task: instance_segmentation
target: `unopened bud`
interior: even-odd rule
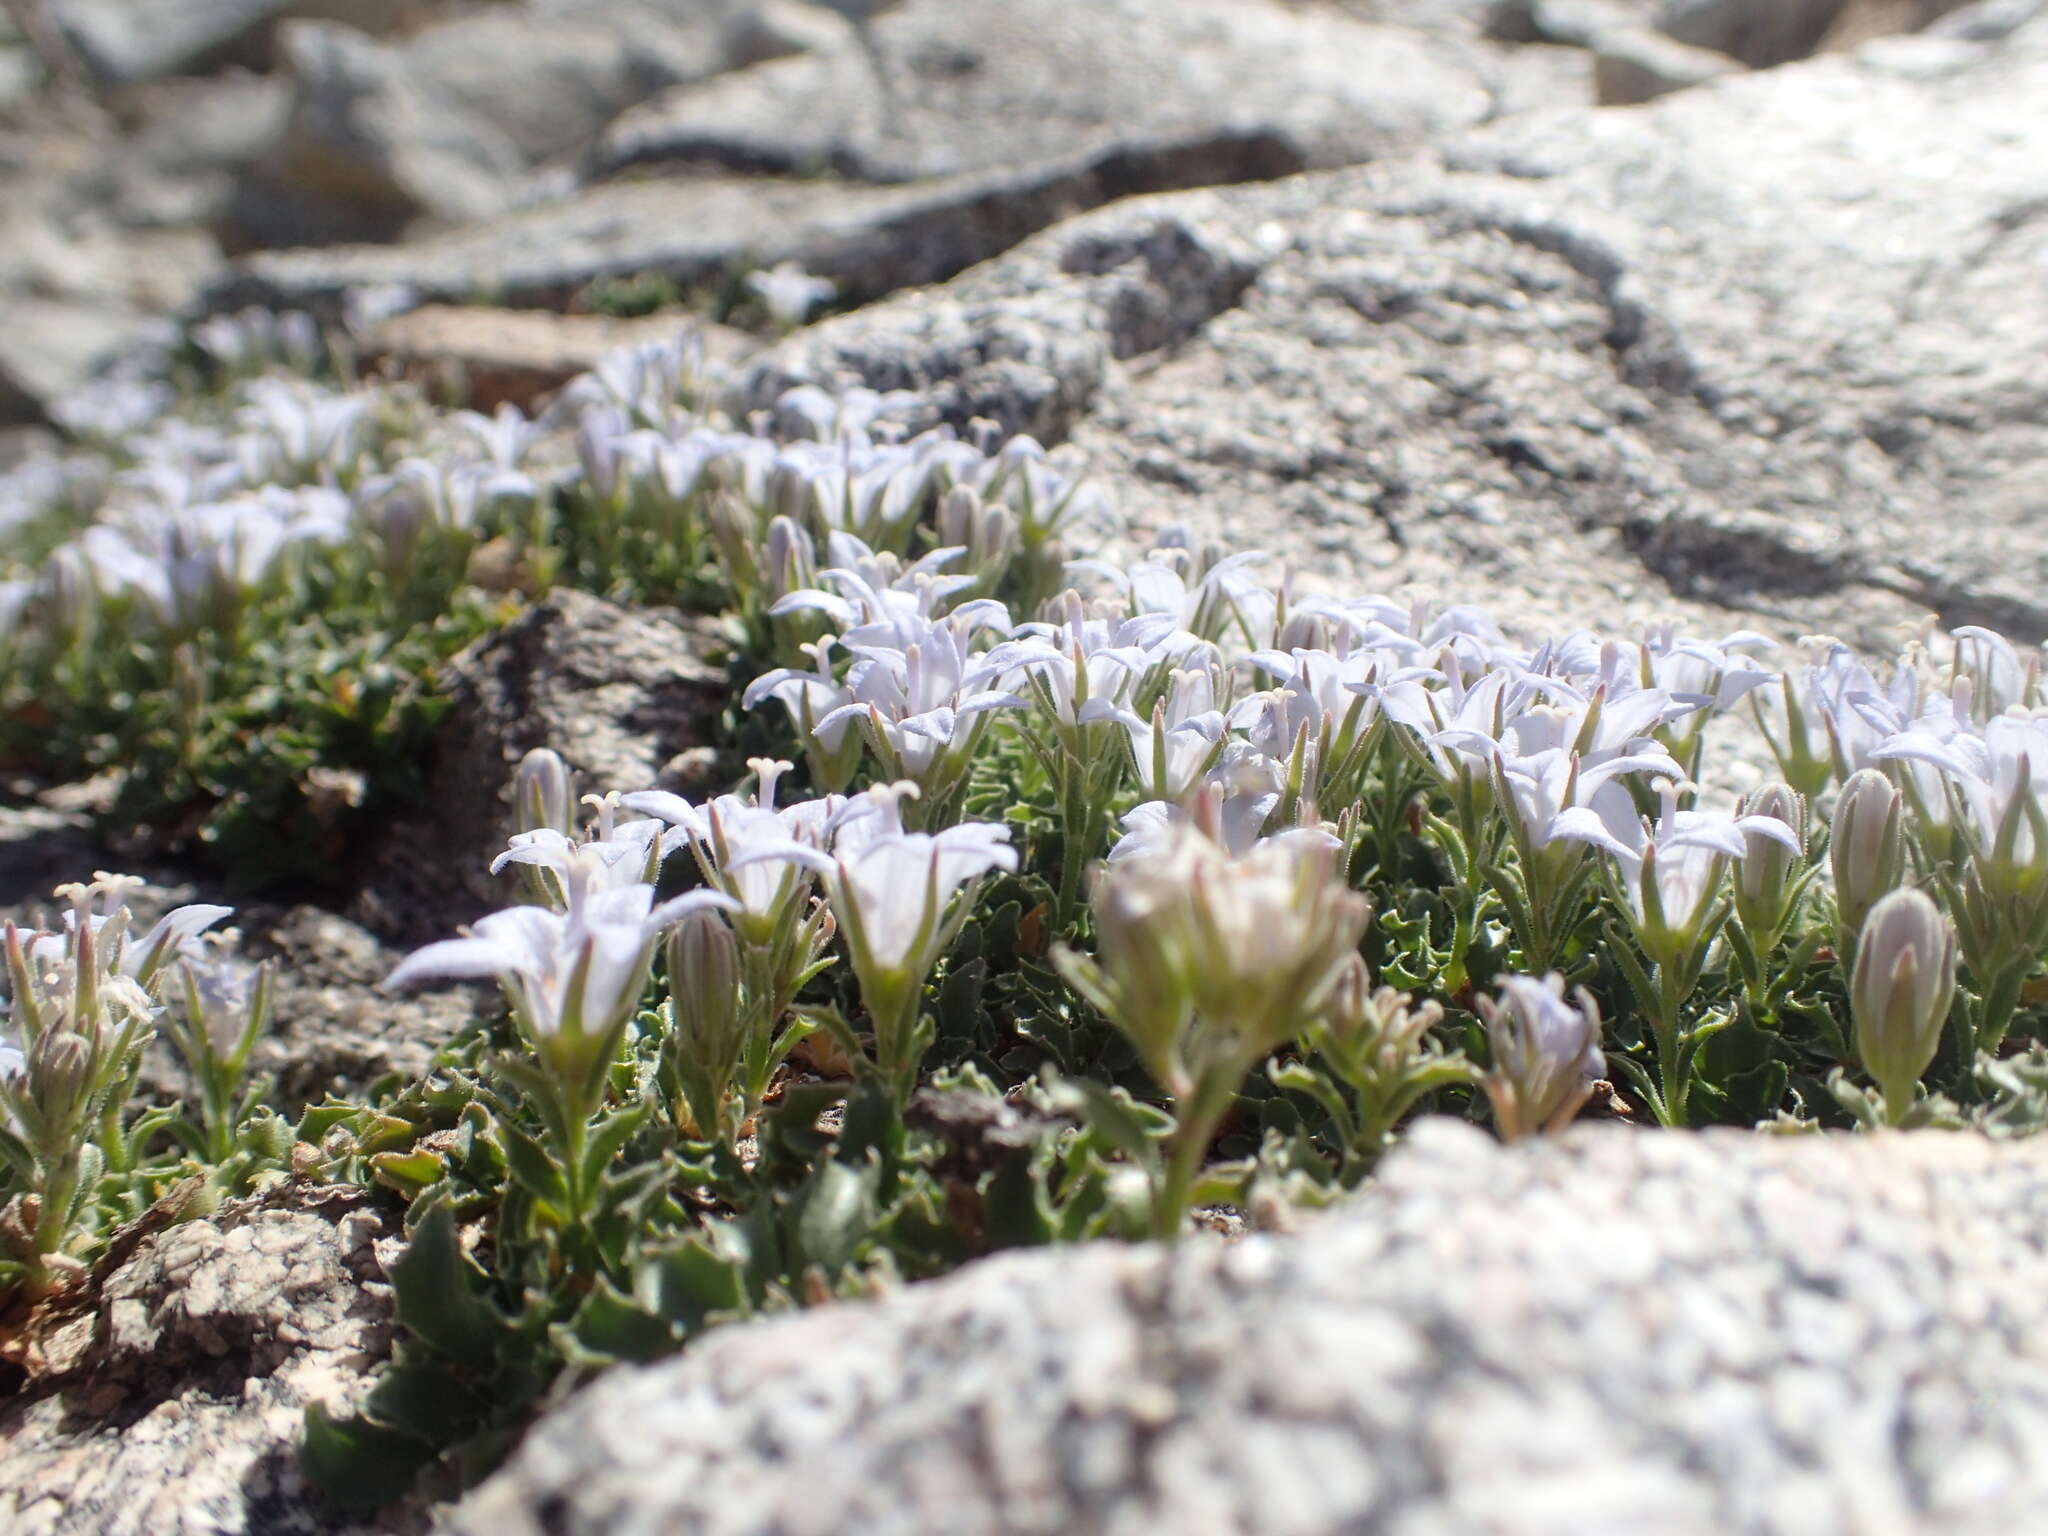
[[[576,814],[577,802],[573,775],[565,760],[550,747],[533,748],[523,757],[515,773],[512,792],[514,819],[517,831],[553,830],[573,839],[577,833]]]
[[[762,562],[763,596],[771,603],[794,591],[816,586],[816,550],[811,536],[789,516],[776,516],[769,525],[763,545]]]
[[[702,909],[685,917],[671,932],[667,941],[668,978],[681,1050],[706,1071],[721,1088],[729,1078],[741,1050],[738,949],[731,926],[720,912]]]
[[[54,1029],[39,1037],[28,1057],[28,1076],[31,1095],[45,1122],[54,1127],[73,1126],[84,1114],[92,1093],[95,1064],[92,1042],[71,1029]]]
[[[1017,535],[1015,515],[1004,503],[985,503],[973,487],[962,485],[951,488],[941,501],[937,516],[940,544],[965,548],[965,566],[976,574],[986,577],[998,575],[1013,553]]]
[[[1344,965],[1324,1014],[1326,1027],[1339,1041],[1349,1039],[1356,1046],[1356,1055],[1390,1080],[1399,1076],[1422,1047],[1432,1027],[1443,1019],[1442,1007],[1432,999],[1414,1006],[1412,996],[1385,985],[1373,989],[1366,960],[1354,952]]]
[[[1915,1086],[1934,1057],[1955,990],[1957,939],[1952,925],[1926,893],[1910,888],[1890,892],[1871,908],[1861,928],[1850,992],[1856,1047],[1863,1064],[1884,1095],[1888,1113],[1895,1123],[1911,1105]]]
[[[1290,654],[1298,650],[1329,650],[1331,645],[1330,624],[1317,614],[1296,610],[1290,612],[1278,631],[1274,643],[1274,649]]]
[[[708,499],[705,516],[713,542],[731,585],[742,591],[750,591],[760,579],[760,566],[757,554],[758,524],[743,499],[730,491],[721,491]]]
[[[47,562],[45,580],[50,601],[51,616],[58,629],[68,637],[82,642],[90,637],[98,607],[98,594],[91,560],[77,543],[65,543],[53,551]]]
[[[1773,943],[1783,928],[1788,907],[1799,889],[1796,879],[1802,863],[1809,829],[1807,800],[1785,783],[1773,783],[1741,800],[1737,815],[1772,817],[1791,828],[1800,846],[1796,850],[1771,837],[1752,831],[1744,832],[1745,854],[1735,867],[1735,907],[1743,929],[1760,943]]]
[[[1864,769],[1851,776],[1834,808],[1830,856],[1840,918],[1846,932],[1859,932],[1876,902],[1899,885],[1904,863],[1903,794],[1879,769]]]
[[[808,475],[795,464],[781,463],[774,466],[766,476],[765,505],[776,521],[787,520],[794,522],[804,517],[809,509],[811,497],[811,484]],[[772,557],[769,563],[773,569]]]

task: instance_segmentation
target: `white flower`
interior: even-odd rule
[[[410,955],[385,979],[385,989],[394,990],[422,980],[498,978],[528,1039],[556,1065],[588,1065],[576,1057],[585,1042],[606,1039],[621,1025],[639,996],[660,932],[689,913],[706,908],[732,910],[737,904],[722,893],[698,889],[655,906],[653,888],[639,882],[595,892],[565,913],[531,905],[506,909],[481,918],[464,937],[432,943]]]
[[[1625,829],[1601,823],[1597,829],[1578,821],[1560,831],[1560,836],[1596,843],[1611,853],[1624,872],[1632,915],[1644,950],[1660,964],[1675,965],[1697,950],[1728,860],[1744,858],[1752,835],[1774,841],[1798,853],[1801,845],[1796,831],[1777,817],[1682,810],[1677,805],[1679,786],[1665,778],[1656,784],[1663,805],[1657,821]]]
[[[1942,734],[1922,728],[1902,733],[1883,744],[1873,755],[1928,762],[1946,774],[1963,806],[1962,829],[1968,835],[1977,867],[1995,893],[2022,894],[2036,889],[2048,874],[2048,719],[2009,714],[1988,720],[1980,736],[1961,729]]]
[[[810,274],[793,261],[784,261],[769,269],[748,273],[746,284],[762,301],[778,326],[790,328],[803,324],[815,308],[833,299],[838,286],[830,280]]]
[[[552,828],[538,828],[511,835],[508,847],[493,860],[489,872],[496,874],[513,864],[549,871],[555,878],[563,906],[571,908],[594,894],[653,882],[666,855],[682,844],[683,832],[665,833],[660,820],[640,819],[601,827],[597,835],[588,839],[571,838]]]
[[[1246,551],[1218,558],[1197,573],[1195,558],[1187,549],[1166,546],[1153,551],[1154,558],[1124,568],[1093,560],[1070,561],[1067,569],[1107,580],[1127,598],[1132,615],[1155,615],[1173,619],[1174,627],[1213,642],[1233,633],[1254,649],[1270,644],[1278,606],[1274,594],[1247,573],[1272,558],[1262,551]]]
[[[733,899],[736,924],[751,942],[765,942],[784,927],[801,919],[811,874],[826,847],[828,824],[847,802],[837,795],[778,808],[775,803],[777,783],[790,764],[757,758],[749,763],[757,775],[757,799],[724,794],[699,808],[678,795],[654,790],[626,795],[623,803],[674,825],[688,839],[707,881]]]
[[[898,626],[898,633],[913,636],[905,646],[846,643],[856,658],[846,677],[852,700],[819,719],[814,729],[823,732],[852,720],[868,726],[870,745],[890,774],[915,780],[939,803],[960,780],[990,711],[1022,707],[1026,700],[1001,688],[1002,664],[971,650],[976,623],[964,610],[945,619]]]
[[[1156,703],[1149,720],[1127,710],[1119,710],[1116,717],[1126,732],[1141,793],[1155,800],[1179,800],[1195,783],[1218,754],[1224,726],[1222,713],[1216,708],[1216,676],[1210,667],[1180,669],[1170,674],[1166,695]]]
[[[748,685],[742,696],[742,706],[752,709],[771,699],[782,704],[799,736],[818,783],[835,790],[845,787],[859,764],[861,741],[846,707],[855,703],[854,690],[835,677],[830,654],[838,642],[835,636],[827,635],[799,647],[815,660],[812,669],[782,668],[764,673]],[[830,716],[832,725],[821,725]]]
[[[956,899],[964,888],[995,870],[1015,870],[1018,860],[1006,827],[978,822],[962,823],[933,834],[906,832],[901,825],[899,801],[916,795],[915,785],[877,786],[846,805],[833,828],[833,858],[824,866],[830,900],[863,978],[890,975],[916,978],[919,984],[956,933],[966,905]]]

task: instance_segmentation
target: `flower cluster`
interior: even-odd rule
[[[4,1025],[0,1025],[0,1159],[17,1191],[0,1214],[0,1238],[11,1251],[4,1260],[34,1291],[58,1285],[74,1272],[69,1251],[101,1232],[123,1189],[130,1189],[155,1131],[172,1130],[215,1166],[233,1155],[237,1112],[246,1119],[252,1104],[240,1101],[251,1050],[269,1016],[269,972],[239,963],[228,942],[208,947],[201,937],[232,911],[210,903],[178,907],[139,934],[126,895],[142,881],[104,873],[56,891],[63,906],[52,928],[26,931],[9,922],[0,931],[7,991]],[[199,1083],[205,1103],[202,1124],[192,1126],[165,1115],[131,1128],[121,1118],[145,1046],[161,1021],[165,1021]],[[145,1190],[168,1182],[161,1169],[140,1179]]]

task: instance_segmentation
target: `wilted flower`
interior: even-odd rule
[[[1336,877],[1334,839],[1308,831],[1264,839],[1234,857],[1221,840],[1218,797],[1212,790],[1139,854],[1102,865],[1092,885],[1099,944],[1095,961],[1067,954],[1061,967],[1133,1040],[1154,1079],[1177,1098],[1187,1098],[1215,1070],[1237,1075],[1319,1015],[1364,929],[1369,905]]]
[[[1595,1000],[1583,987],[1576,989],[1577,1007],[1566,1000],[1563,977],[1552,972],[1540,980],[1523,975],[1503,978],[1500,1000],[1478,999],[1490,1042],[1494,1066],[1481,1080],[1494,1110],[1496,1125],[1504,1139],[1513,1140],[1533,1132],[1558,1132],[1576,1116],[1606,1068],[1600,1045],[1601,1018]]]

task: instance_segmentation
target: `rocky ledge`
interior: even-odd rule
[[[1373,1191],[1289,1234],[1001,1257],[873,1304],[850,1304],[717,1333],[664,1365],[614,1373],[540,1426],[508,1467],[468,1499],[447,1526],[459,1536],[571,1536],[632,1531],[727,1533],[1388,1531],[1414,1536],[1885,1532],[2014,1533],[2048,1496],[2048,1469],[2036,1452],[2048,1421],[2048,1146],[1943,1134],[1783,1139],[1746,1134],[1648,1135],[1603,1126],[1506,1148],[1459,1122],[1416,1125]]]

